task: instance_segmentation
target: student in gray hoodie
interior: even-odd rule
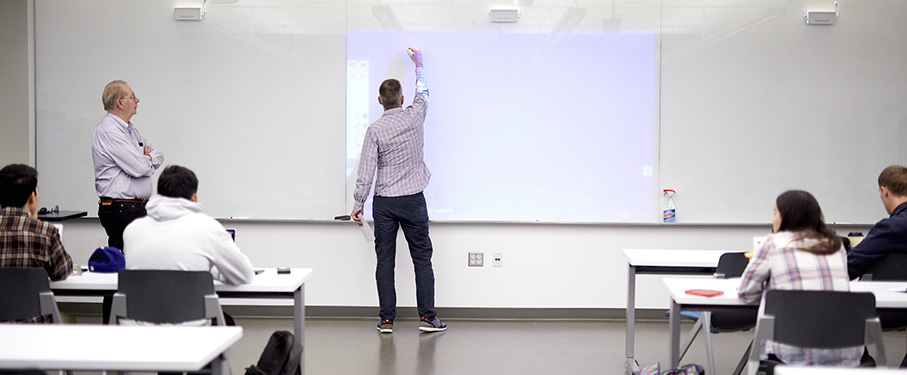
[[[152,196],[146,207],[148,215],[129,224],[124,232],[125,253],[127,269],[142,269],[210,271],[215,279],[233,285],[250,283],[254,275],[253,267],[247,256],[242,253],[227,231],[218,221],[203,213],[197,194],[198,180],[195,174],[187,168],[175,164],[164,169],[158,180],[157,195]]]

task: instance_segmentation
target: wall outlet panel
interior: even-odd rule
[[[484,253],[474,252],[470,252],[468,255],[468,266],[471,267],[484,267]]]
[[[496,267],[502,267],[502,253],[493,253],[493,266]]]

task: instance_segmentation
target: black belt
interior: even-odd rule
[[[146,199],[116,199],[105,197],[100,197],[99,204],[104,206],[113,204],[114,203],[131,203],[144,205],[149,201]]]

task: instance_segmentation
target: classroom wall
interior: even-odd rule
[[[35,157],[34,127],[31,118],[35,108],[30,108],[33,78],[29,52],[30,48],[29,29],[32,25],[30,14],[30,1],[24,0],[0,1],[0,64],[0,164],[23,163],[34,165]]]
[[[748,250],[753,236],[766,234],[769,229],[770,205],[765,205],[764,224],[677,224],[673,225],[637,224],[433,223],[431,228],[435,251],[434,261],[437,283],[437,303],[439,307],[536,308],[623,308],[626,300],[626,262],[620,252],[623,247],[732,250]],[[288,220],[226,221],[225,226],[237,229],[237,242],[258,267],[288,266],[313,268],[315,272],[306,287],[306,303],[315,306],[377,306],[373,276],[374,264],[373,251],[352,223]],[[20,81],[20,89],[0,91],[0,140],[34,146],[33,138],[20,129],[30,129],[29,120],[20,113],[29,96]],[[106,242],[106,236],[96,218],[84,218],[64,223],[64,243],[76,261],[84,265],[91,251]],[[28,36],[10,37],[6,29],[17,23],[6,22],[7,17],[19,20],[28,16],[20,5],[30,3],[26,0],[0,1],[2,59],[23,55],[21,44]],[[415,303],[412,271],[401,235],[398,258],[398,292],[401,306],[411,306]],[[646,277],[639,283],[638,307],[667,307],[667,298],[657,278]],[[18,62],[7,64],[5,60],[0,67],[0,76],[20,79],[28,71]],[[483,268],[467,268],[467,252],[485,252],[486,264]],[[503,268],[492,268],[490,259],[493,252],[503,252]],[[866,231],[867,226],[836,226],[839,235],[855,229]],[[880,219],[886,215],[873,196],[870,200]],[[685,123],[673,121],[672,128],[679,132]],[[684,207],[679,204],[678,215],[683,220]],[[663,102],[674,103],[676,98],[662,97]],[[0,161],[9,162],[6,154],[0,154]],[[734,37],[729,37],[725,42],[734,45]],[[43,180],[42,185],[56,182]]]
[[[831,9],[829,0],[764,1],[540,1],[522,6],[519,23],[490,24],[487,1],[455,0],[446,5],[405,0],[382,6],[359,2],[208,1],[205,20],[186,22],[172,20],[173,0],[35,0],[36,45],[37,165],[43,176],[68,183],[48,186],[42,192],[49,203],[86,211],[96,204],[86,141],[104,113],[98,99],[103,84],[116,77],[129,81],[142,100],[134,125],[166,155],[165,163],[190,166],[201,177],[200,194],[210,197],[207,211],[217,216],[262,219],[329,219],[351,208],[351,175],[358,149],[354,140],[344,148],[344,140],[378,114],[376,100],[349,77],[401,77],[407,71],[403,45],[425,46],[434,103],[426,124],[426,161],[434,176],[426,191],[433,219],[466,221],[657,222],[664,204],[661,189],[674,189],[681,222],[764,224],[766,208],[784,189],[808,189],[822,202],[828,221],[870,224],[877,220],[875,176],[888,164],[907,164],[907,125],[907,64],[907,2],[900,0],[840,0],[838,23],[828,26],[804,24],[804,11]],[[364,61],[357,51],[356,35],[381,30],[379,39],[390,42]],[[452,53],[453,46],[418,37],[425,31],[437,31],[466,45],[458,60],[431,49]],[[445,84],[461,64],[487,73]],[[497,101],[523,102],[534,116],[522,119]],[[640,58],[608,63],[582,50]],[[569,100],[530,104],[511,92]],[[473,114],[477,118],[459,118],[443,111],[455,101],[451,97],[469,98],[451,112]],[[621,87],[626,66],[641,67],[640,77]],[[611,94],[600,87],[637,88],[642,96]],[[625,50],[597,43],[612,37],[634,48]],[[634,97],[629,114],[616,116],[624,97]],[[346,70],[348,57],[354,65],[368,61],[369,71]],[[466,203],[443,203],[439,196],[464,198]],[[523,176],[541,176],[557,183],[550,186]],[[569,118],[572,112],[594,114],[589,119]],[[512,35],[527,35],[526,42],[513,42]],[[552,66],[532,65],[536,60],[551,60]],[[580,84],[562,76],[583,76]],[[607,200],[634,203],[624,208]],[[555,107],[547,115],[536,107]],[[456,121],[444,126],[438,116]],[[593,86],[587,94],[576,86]],[[459,131],[433,131],[438,126]]]
[[[436,303],[438,307],[501,308],[624,308],[626,303],[627,264],[621,248],[662,248],[724,250],[750,250],[753,236],[768,234],[771,225],[575,225],[476,223],[432,223],[431,232],[434,249],[433,263],[436,279]],[[255,221],[224,220],[224,226],[236,229],[236,242],[257,267],[287,266],[313,268],[314,273],[306,286],[306,304],[312,306],[378,306],[374,278],[374,249],[364,239],[358,227],[351,222]],[[84,218],[66,222],[64,226],[64,244],[76,262],[84,265],[93,249],[106,243],[106,236],[97,219]],[[415,294],[412,267],[401,233],[398,243],[397,272],[397,291],[399,306],[415,306]],[[644,308],[664,308],[668,306],[668,298],[658,276],[641,276],[638,283],[637,306]],[[485,268],[471,268],[467,266],[468,252],[484,252]],[[503,253],[501,268],[492,267],[491,255],[495,252]],[[853,230],[868,231],[866,227],[836,226],[841,235]]]

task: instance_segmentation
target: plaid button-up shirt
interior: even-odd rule
[[[58,231],[53,225],[33,218],[21,208],[8,207],[0,209],[0,267],[40,267],[45,269],[51,280],[62,280],[72,273],[72,261],[70,255],[65,251]]]
[[[849,291],[849,279],[847,268],[846,253],[843,246],[836,252],[825,255],[819,255],[804,250],[816,244],[818,240],[805,237],[806,233],[785,231],[769,235],[761,248],[757,250],[743,274],[737,297],[747,301],[753,301],[760,298],[767,289],[794,290]],[[863,351],[862,347],[834,349],[803,348],[767,341],[763,343],[762,358],[766,358],[768,353],[773,353],[786,363],[794,365],[820,365],[854,367],[858,365]]]
[[[62,280],[72,273],[72,261],[70,256],[63,247],[59,233],[53,225],[33,218],[21,208],[11,207],[6,207],[0,210],[0,267],[39,267],[44,268],[51,280]],[[49,322],[48,317],[37,317],[27,320],[27,322]]]
[[[368,127],[360,156],[359,167],[354,196],[354,210],[361,210],[367,199],[374,178],[376,196],[393,197],[415,194],[423,191],[428,184],[431,175],[423,159],[424,131],[423,127],[428,106],[429,92],[423,68],[416,68],[416,94],[412,105],[406,108],[396,108],[385,111],[382,116]]]

